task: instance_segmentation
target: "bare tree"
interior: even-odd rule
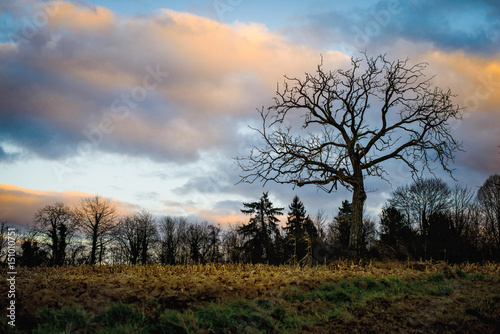
[[[4,221],[0,223],[0,262],[3,257],[6,263],[7,260],[7,251],[8,239],[7,235],[8,231],[8,227],[7,222]]]
[[[81,243],[77,244],[72,243],[74,244],[69,245],[68,249],[67,262],[71,265],[78,265],[82,264],[86,262],[86,258],[85,253],[86,247],[82,241]]]
[[[139,238],[137,231],[138,227],[133,215],[127,215],[119,218],[117,226],[113,234],[118,244],[118,248],[113,251],[113,256],[117,257],[117,260],[122,260],[128,262],[133,265],[137,263],[139,256],[140,251],[139,249],[140,245]]]
[[[109,235],[115,226],[115,222],[117,215],[115,206],[109,199],[105,199],[99,196],[82,198],[76,211],[79,216],[80,225],[84,233],[86,233],[91,239],[92,247],[91,245],[90,264],[96,264],[98,243],[100,241],[101,250],[100,257],[102,260],[102,254],[104,243],[103,237]]]
[[[46,206],[37,210],[34,216],[34,230],[47,238],[51,253],[51,264],[59,266],[64,264],[66,254],[66,250],[70,237],[75,233],[77,222],[76,216],[71,208],[60,202],[56,202],[55,204]]]
[[[148,263],[150,256],[149,252],[154,244],[158,239],[158,233],[155,218],[148,212],[144,210],[139,213],[122,217],[119,221],[113,234],[114,234],[121,247],[121,252],[122,250],[129,263],[134,265],[140,262],[144,264]]]
[[[450,206],[449,210],[450,220],[450,229],[452,240],[450,240],[449,251],[446,258],[451,261],[468,260],[473,260],[478,258],[478,252],[482,244],[480,236],[481,233],[479,228],[480,224],[478,216],[478,211],[477,204],[474,200],[475,195],[473,191],[461,185],[456,185],[451,192]]]
[[[450,217],[452,225],[452,228],[459,236],[464,237],[468,233],[471,226],[471,218],[474,214],[475,207],[474,206],[474,193],[466,187],[460,185],[456,185],[451,191],[450,210]]]
[[[139,227],[138,231],[140,242],[140,260],[142,264],[148,263],[150,259],[150,251],[154,243],[158,242],[158,232],[157,227],[156,220],[151,213],[143,209],[141,212],[137,214],[136,218],[138,222]]]
[[[243,252],[245,241],[244,236],[238,233],[238,225],[230,225],[228,230],[224,231],[222,235],[221,246],[223,254],[224,260],[226,262],[239,263],[243,261]]]
[[[403,213],[408,221],[408,225],[414,228],[418,231],[423,249],[423,256],[427,259],[429,246],[431,239],[435,240],[436,226],[442,221],[443,215],[447,214],[451,203],[451,191],[448,185],[441,179],[430,179],[421,179],[417,180],[410,185],[402,186],[398,187],[392,194],[388,202],[393,207]]]
[[[412,226],[417,229],[422,236],[427,236],[429,227],[429,219],[432,214],[443,213],[450,208],[451,191],[448,185],[440,179],[420,179],[409,185],[399,187],[390,195],[389,204],[393,207],[404,213]]]
[[[221,246],[221,233],[222,231],[220,227],[209,223],[206,227],[206,234],[207,232],[206,243],[204,249],[204,255],[205,262],[209,262],[213,263],[216,262],[220,262],[223,256]]]
[[[408,166],[413,176],[418,177],[425,170],[432,172],[431,162],[439,162],[445,171],[452,172],[449,165],[454,160],[454,152],[462,147],[452,136],[449,124],[452,119],[461,119],[460,106],[452,104],[452,91],[432,87],[431,78],[425,78],[424,71],[427,64],[410,65],[408,60],[387,61],[385,54],[371,59],[365,54],[366,65],[362,70],[363,60],[351,58],[352,67],[347,70],[325,71],[321,63],[318,67],[315,75],[307,73],[304,79],[286,77],[282,90],[278,88],[273,107],[259,110],[262,121],[262,129],[255,129],[264,140],[264,147],[254,147],[248,157],[237,158],[237,163],[243,171],[240,182],[269,181],[297,186],[313,184],[328,192],[334,191],[339,183],[353,192],[353,222],[351,247],[358,250],[362,236],[363,208],[366,197],[364,182],[365,175],[383,177],[388,174],[381,163],[390,160],[399,160]],[[293,122],[303,116],[301,128],[294,127]]]
[[[202,256],[203,251],[202,249],[207,237],[206,232],[206,227],[207,223],[205,222],[200,224],[198,223],[190,224],[187,228],[185,236],[186,238],[185,242],[189,245],[189,252],[190,260],[194,263],[198,263],[203,262],[203,254]]]
[[[488,178],[480,188],[477,193],[477,197],[484,219],[486,231],[490,237],[490,242],[493,249],[500,250],[500,174],[495,174],[488,177]]]
[[[180,261],[179,254],[181,249],[181,244],[186,237],[187,219],[183,217],[177,217],[165,216],[160,221],[159,226],[161,242],[160,247],[160,262],[163,264],[175,264]]]

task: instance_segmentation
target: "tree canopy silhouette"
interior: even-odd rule
[[[245,209],[242,209],[241,212],[251,216],[249,223],[241,226],[237,231],[246,237],[245,248],[249,253],[249,257],[252,262],[263,263],[268,262],[273,263],[278,262],[278,253],[277,246],[281,240],[276,240],[281,238],[278,224],[279,220],[275,215],[282,215],[283,208],[275,208],[269,198],[267,192],[264,192],[259,201],[250,203],[243,203]]]
[[[424,75],[427,63],[410,64],[408,60],[387,61],[385,54],[370,59],[365,53],[364,59],[351,58],[351,68],[346,70],[326,71],[321,62],[314,74],[305,73],[305,79],[285,77],[285,83],[278,89],[272,107],[258,110],[262,120],[262,129],[253,128],[263,138],[263,145],[252,149],[248,157],[237,157],[237,163],[243,171],[240,182],[269,181],[297,186],[315,185],[328,192],[334,191],[339,184],[352,191],[353,221],[350,241],[352,249],[359,249],[362,235],[363,208],[366,198],[364,180],[366,176],[387,177],[383,163],[389,160],[398,160],[408,166],[413,176],[418,177],[426,170],[433,172],[432,162],[439,162],[444,170],[450,173],[455,151],[461,149],[461,144],[452,137],[450,121],[461,118],[460,107],[452,103],[453,93],[433,86],[431,80]],[[301,116],[303,120],[300,125],[296,123]]]
[[[494,174],[489,177],[479,189],[477,195],[478,200],[481,207],[485,222],[486,222],[486,230],[490,237],[492,243],[492,247],[497,249],[496,251],[500,250],[500,174]]]
[[[71,208],[60,202],[56,202],[54,205],[47,205],[37,210],[34,216],[33,220],[35,224],[34,229],[37,232],[41,233],[48,241],[51,251],[51,264],[60,266],[64,264],[66,253],[66,248],[71,235],[75,233],[77,222],[77,218]]]
[[[90,264],[96,264],[97,257],[98,241],[101,238],[107,235],[115,228],[117,215],[116,210],[116,205],[108,199],[98,196],[93,197],[88,197],[82,199],[76,211],[79,216],[80,221],[80,225],[83,231],[91,237],[91,245]],[[102,249],[102,243],[101,245],[101,251]]]

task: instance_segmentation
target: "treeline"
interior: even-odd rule
[[[408,257],[430,259],[428,258],[447,260],[452,262],[465,261],[500,260],[500,176],[496,174],[489,177],[476,193],[459,185],[451,188],[440,179],[430,179],[417,181],[410,185],[397,188],[386,203],[380,216],[380,255],[388,255],[400,258]]]
[[[329,220],[321,210],[312,218],[296,195],[287,209],[275,207],[265,192],[256,202],[244,203],[242,212],[250,217],[248,222],[224,229],[209,222],[189,222],[186,218],[168,216],[157,218],[145,210],[126,216],[118,216],[115,204],[99,196],[82,199],[78,206],[70,207],[60,202],[37,209],[33,219],[33,224],[19,240],[21,248],[17,258],[19,265],[33,266],[44,265],[115,264],[119,263],[134,264],[143,263],[178,264],[215,262],[289,264],[318,264],[333,259],[358,258],[444,260],[450,262],[500,260],[500,175],[494,174],[475,192],[459,185],[451,187],[439,179],[422,179],[396,189],[385,203],[378,222],[370,218],[364,219],[362,239],[358,249],[350,248],[352,217],[351,203],[345,199],[334,218]],[[1,224],[1,258],[5,264],[7,222]],[[287,215],[286,225],[281,228],[277,216]]]

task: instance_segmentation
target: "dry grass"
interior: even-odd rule
[[[361,333],[371,328],[376,332],[386,332],[404,330],[408,332],[451,332],[464,324],[487,331],[498,325],[498,307],[492,309],[490,304],[500,302],[500,264],[464,264],[452,267],[444,263],[397,262],[379,263],[354,263],[345,261],[317,267],[306,267],[221,264],[170,266],[91,266],[48,268],[19,268],[17,279],[17,323],[25,322],[27,328],[35,328],[40,320],[40,310],[44,307],[59,309],[63,306],[72,305],[84,310],[86,317],[97,316],[116,303],[123,303],[148,315],[166,311],[175,312],[190,319],[193,325],[182,327],[188,331],[199,332],[204,325],[202,310],[233,305],[235,301],[267,300],[278,313],[283,311],[283,316],[276,319],[268,314],[271,323],[276,320],[277,327],[263,327],[265,331],[328,332],[335,329],[341,331],[357,328]],[[331,314],[332,302],[324,286],[336,286],[350,296]],[[234,306],[244,315],[247,306]],[[5,310],[7,299],[3,298],[0,302],[0,307]],[[6,285],[2,285],[0,293],[5,296],[7,292]],[[383,284],[391,282],[386,290]]]

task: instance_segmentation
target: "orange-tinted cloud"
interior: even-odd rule
[[[114,14],[108,9],[100,6],[91,7],[63,1],[53,1],[50,3],[45,3],[40,6],[40,9],[45,11],[49,18],[49,25],[73,30],[79,32],[102,32],[111,28],[115,22]]]
[[[456,102],[467,109],[468,112],[486,111],[492,113],[499,113],[500,109],[500,61],[496,58],[490,58],[477,56],[467,55],[461,52],[448,53],[435,51],[425,55],[430,65],[429,71],[437,74],[436,83],[443,88],[450,87],[454,93],[458,95]]]
[[[238,211],[231,211],[219,209],[214,210],[204,209],[200,209],[196,214],[203,219],[207,220],[208,222],[219,223],[223,226],[226,227],[231,224],[233,225],[248,222],[248,216],[246,216],[242,213]]]
[[[12,62],[30,70],[25,77],[6,72],[6,81],[0,80],[0,107],[9,116],[4,125],[6,137],[41,156],[55,158],[75,152],[81,141],[87,139],[82,133],[96,127],[103,118],[114,119],[112,130],[106,132],[94,149],[135,155],[140,154],[159,160],[180,161],[197,159],[200,152],[233,142],[238,137],[236,124],[242,119],[254,114],[256,108],[270,103],[275,91],[277,82],[282,82],[284,74],[301,76],[304,71],[314,71],[322,53],[332,67],[348,61],[346,56],[338,52],[319,50],[295,44],[255,23],[227,25],[191,14],[165,10],[149,16],[115,17],[108,9],[58,1],[52,9],[48,25],[39,27],[38,37],[17,45],[17,53],[0,50],[0,70]],[[39,146],[40,141],[53,143]],[[158,71],[169,76],[158,77]],[[44,80],[42,85],[38,80],[41,76]],[[13,93],[3,96],[2,91]]]
[[[190,202],[186,203],[175,201],[163,201],[164,208],[160,211],[165,215],[174,216],[185,216],[192,217],[197,220],[205,220],[211,223],[220,224],[224,227],[226,227],[231,224],[233,225],[248,221],[248,217],[239,211],[218,208],[214,209],[208,209]]]
[[[52,191],[41,191],[19,187],[14,185],[6,184],[0,184],[0,221],[4,221],[25,227],[32,224],[32,220],[36,210],[45,206],[53,204],[56,202],[62,202],[69,206],[74,206],[78,205],[82,198],[95,196],[97,195],[79,191],[66,191],[62,192]],[[124,214],[138,209],[133,205],[110,198],[116,205],[120,214]]]

